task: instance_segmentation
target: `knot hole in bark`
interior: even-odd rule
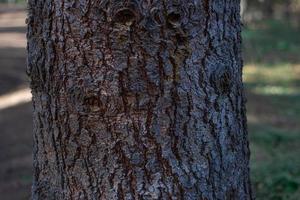
[[[117,23],[126,25],[130,25],[133,24],[136,18],[136,15],[133,10],[132,10],[128,8],[124,8],[119,10],[118,10],[114,16],[114,22]]]
[[[185,45],[188,41],[187,37],[185,35],[177,33],[175,36],[175,39],[178,45],[181,46]]]
[[[175,11],[172,12],[167,15],[167,21],[168,25],[172,26],[173,27],[178,27],[176,26],[180,25],[181,17],[180,13],[179,13]]]
[[[211,77],[211,83],[218,94],[228,94],[230,91],[232,87],[233,81],[233,76],[232,71],[228,68],[230,67],[220,67],[220,68],[215,70]]]
[[[89,110],[95,112],[100,110],[100,102],[98,97],[96,96],[88,96],[84,98],[84,104],[87,108]]]

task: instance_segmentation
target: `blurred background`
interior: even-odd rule
[[[241,7],[243,26],[244,80],[248,100],[247,109],[251,155],[251,170],[253,186],[257,200],[300,200],[300,194],[300,0],[242,0]],[[0,0],[0,144],[0,200],[18,200],[29,199],[30,195],[32,176],[32,124],[30,94],[28,87],[28,80],[25,72],[26,64],[26,44],[25,33],[26,3],[22,0]]]

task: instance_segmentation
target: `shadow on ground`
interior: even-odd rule
[[[0,106],[0,191],[0,200],[18,200],[29,199],[30,195],[32,179],[32,108],[31,103],[22,103],[11,104],[7,107]],[[26,30],[24,20],[25,22],[25,13],[23,8],[6,8],[0,6],[0,90],[0,103],[3,102],[4,96],[24,88],[28,88],[28,80],[25,72],[26,68],[26,59],[25,38]]]
[[[31,186],[32,178],[32,118],[31,114],[32,112],[32,108],[31,103],[27,103],[6,109],[0,111],[0,125],[1,129],[0,140],[0,192],[1,200],[14,200],[29,199],[30,195]]]

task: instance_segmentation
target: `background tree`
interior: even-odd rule
[[[251,199],[248,163],[249,157],[242,80],[242,70],[239,1],[188,0],[178,1],[147,1],[65,0],[29,0],[28,33],[28,73],[31,79],[34,110],[34,174],[33,199],[231,199]]]

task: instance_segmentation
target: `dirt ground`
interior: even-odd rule
[[[30,198],[32,175],[32,128],[31,103],[21,100],[13,104],[8,104],[0,107],[0,200],[21,200]],[[4,104],[5,97],[8,93],[12,98],[15,93],[29,87],[25,71],[26,67],[26,36],[25,20],[26,16],[24,8],[4,6],[0,4],[0,90],[0,103]]]

